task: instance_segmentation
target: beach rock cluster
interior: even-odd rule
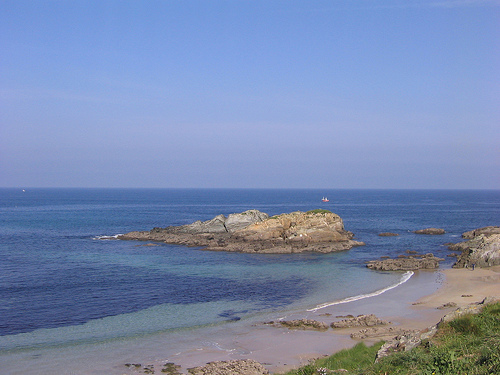
[[[373,314],[369,314],[367,315],[359,315],[356,317],[349,318],[336,322],[332,322],[330,326],[333,328],[348,328],[361,326],[366,327],[371,327],[379,325],[385,325],[390,324],[390,322],[382,320],[377,317]]]
[[[406,256],[402,255],[397,258],[391,259],[375,260],[367,262],[367,266],[369,269],[385,271],[406,271],[422,269],[435,269],[439,267],[439,262],[445,259],[436,257],[431,253],[423,255],[412,255]]]
[[[488,297],[478,303],[474,303],[457,309],[447,314],[435,325],[421,331],[409,331],[399,335],[386,342],[377,353],[377,360],[388,355],[395,352],[408,351],[421,344],[423,340],[427,340],[434,336],[443,324],[461,316],[468,314],[476,314],[480,313],[485,305],[498,302],[500,300],[496,297]]]
[[[468,241],[448,245],[449,250],[458,251],[461,253],[457,256],[457,260],[453,266],[453,268],[476,267],[486,267],[500,265],[500,227],[490,226],[463,233],[462,237]]]
[[[325,331],[329,328],[328,324],[316,320],[306,319],[298,319],[296,320],[283,320],[276,322],[272,321],[265,324],[268,324],[276,326],[280,326],[291,329],[312,330]]]
[[[211,362],[203,366],[188,369],[188,373],[194,375],[264,375],[269,374],[269,371],[260,363],[250,359],[243,360],[219,361]]]
[[[267,253],[291,253],[307,251],[322,252],[329,252],[347,250],[355,246],[364,245],[364,243],[353,240],[353,233],[345,230],[342,219],[338,215],[326,210],[315,210],[307,212],[296,212],[278,215],[272,217],[257,210],[250,210],[242,213],[232,214],[227,217],[219,215],[212,219],[204,222],[198,221],[188,225],[159,228],[155,228],[149,231],[136,231],[118,236],[118,239],[126,240],[160,241],[166,243],[202,247],[207,250]]]

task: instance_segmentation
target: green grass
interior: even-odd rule
[[[306,214],[321,214],[332,213],[331,211],[324,209],[314,209],[316,210],[311,210],[306,212]]]
[[[396,353],[380,359],[379,363],[374,363],[376,353],[382,342],[368,348],[362,342],[351,349],[341,351],[329,357],[321,359],[286,374],[291,375],[333,374],[338,373],[349,375],[378,375],[382,374],[401,375],[454,375],[458,374],[479,375],[500,374],[500,303],[484,306],[482,313],[474,315],[465,315],[441,326],[437,334],[431,339],[410,351]],[[347,370],[342,372],[334,371],[340,369]]]

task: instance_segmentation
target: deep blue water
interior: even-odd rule
[[[348,190],[304,190],[88,189],[0,189],[0,336],[22,338],[22,345],[56,342],[54,338],[43,341],[49,331],[55,336],[66,327],[82,327],[80,333],[71,332],[73,339],[95,340],[237,320],[258,312],[311,306],[328,301],[371,292],[395,283],[401,278],[400,274],[375,272],[366,269],[365,262],[383,255],[395,256],[409,250],[438,255],[446,259],[441,267],[450,267],[452,260],[444,243],[459,241],[462,232],[484,226],[500,224],[500,191]],[[187,223],[251,209],[258,209],[272,215],[299,210],[303,211],[325,207],[341,216],[347,230],[354,232],[356,239],[366,242],[365,246],[334,254],[260,255],[202,251],[198,249],[167,245],[149,247],[133,241],[97,240],[101,236]],[[427,227],[442,227],[448,232],[442,236],[418,236],[411,231]],[[397,232],[400,237],[378,237],[379,232]],[[124,326],[123,319],[130,318],[136,323]],[[331,202],[321,203],[322,196],[328,196]],[[27,336],[31,332],[40,334]]]

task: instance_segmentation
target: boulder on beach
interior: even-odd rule
[[[356,317],[349,318],[336,322],[332,322],[330,326],[333,328],[348,328],[355,327],[359,326],[370,327],[381,325],[385,325],[390,324],[390,322],[382,320],[377,317],[373,314],[369,314],[367,315],[360,315]]]
[[[203,222],[199,221],[186,225],[161,228],[154,228],[149,231],[136,231],[118,236],[118,239],[125,240],[159,241],[167,243],[202,247],[207,250],[261,253],[291,253],[307,251],[320,252],[329,252],[347,250],[355,246],[365,245],[364,243],[353,240],[353,233],[345,230],[342,219],[337,215],[327,210],[316,210],[305,212],[300,211],[278,215],[272,217],[257,210],[251,210],[236,214],[232,214],[227,217],[219,215],[212,219]]]
[[[325,331],[329,328],[328,324],[315,320],[307,319],[303,319],[291,320],[283,320],[276,322],[270,322],[266,323],[276,326],[280,326],[285,327],[290,329],[311,330]]]

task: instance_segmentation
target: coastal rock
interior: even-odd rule
[[[382,232],[384,233],[381,233],[377,236],[385,237],[398,236],[400,235],[396,233],[386,232]]]
[[[463,233],[462,237],[467,238],[475,234],[475,236],[468,240],[456,244],[452,244],[448,246],[450,250],[462,252],[458,256],[456,261],[452,267],[454,268],[475,267],[486,267],[500,265],[500,234],[496,231],[500,231],[500,227],[486,227],[472,231]]]
[[[290,320],[286,321],[270,322],[269,324],[277,325],[292,329],[315,330],[324,331],[328,330],[328,324],[319,321],[308,319],[299,319],[297,320]]]
[[[203,366],[188,369],[189,374],[196,375],[264,375],[269,374],[269,371],[260,363],[250,359],[244,360],[218,361],[210,362]]]
[[[441,235],[446,233],[444,229],[436,228],[427,228],[423,229],[414,231],[414,233],[418,234],[435,235]]]
[[[167,243],[203,247],[208,250],[262,253],[290,253],[307,251],[322,252],[329,252],[347,250],[355,246],[365,245],[352,239],[354,234],[344,229],[343,221],[338,215],[326,210],[315,210],[307,212],[295,212],[271,217],[257,210],[250,210],[237,214],[232,214],[227,217],[220,215],[210,220],[204,222],[198,221],[194,223],[177,227],[155,228],[150,231],[136,231],[118,236],[118,239],[127,240],[161,241]]]
[[[500,234],[500,226],[486,226],[488,227],[484,227],[476,229],[471,231],[465,232],[462,234],[462,238],[467,239],[473,239],[473,238],[482,234],[489,236],[493,234]]]
[[[410,330],[404,329],[397,327],[369,327],[371,328],[366,328],[359,331],[351,334],[350,337],[354,339],[380,338],[391,336],[391,338],[397,335],[407,335],[410,333],[414,333],[418,331],[414,330]]]
[[[360,315],[356,317],[344,319],[340,321],[336,322],[332,322],[330,326],[333,328],[348,328],[360,326],[372,327],[373,326],[390,324],[390,322],[385,321],[378,318],[372,314],[367,315]]]
[[[374,270],[391,271],[406,271],[422,269],[435,269],[439,267],[439,262],[445,259],[435,257],[433,254],[430,253],[425,255],[400,256],[395,259],[389,259],[369,261],[367,264],[367,267]]]
[[[469,304],[469,305],[461,307],[445,315],[437,324],[425,329],[421,331],[409,331],[392,339],[387,341],[379,350],[376,357],[376,362],[381,358],[391,354],[392,353],[402,351],[408,351],[421,344],[422,340],[428,340],[434,336],[442,325],[464,315],[471,314],[476,314],[480,313],[485,305],[499,302],[499,297],[488,297],[478,303]]]

